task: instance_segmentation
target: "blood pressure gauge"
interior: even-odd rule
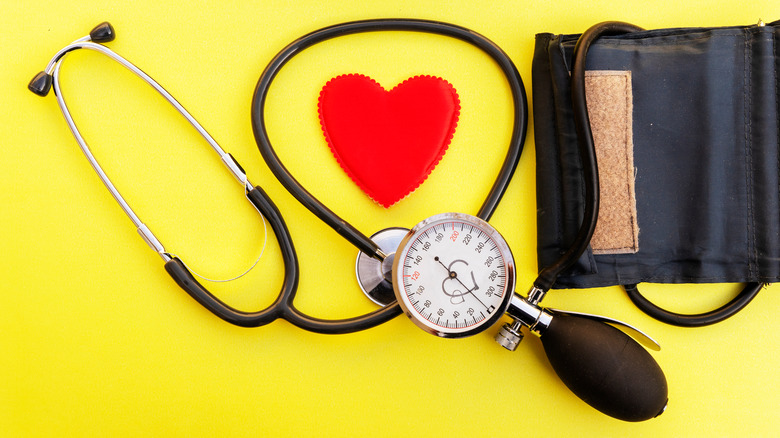
[[[411,229],[401,241],[393,260],[393,286],[397,301],[413,322],[426,331],[441,337],[465,337],[481,332],[494,324],[506,311],[513,294],[515,279],[515,266],[511,251],[502,236],[486,222],[476,217],[458,213],[443,213],[424,220]]]
[[[426,332],[445,338],[458,338],[477,334],[492,326],[505,315],[513,320],[498,331],[496,342],[513,351],[523,338],[522,329],[539,337],[552,367],[567,386],[588,404],[609,415],[628,421],[640,421],[654,417],[665,409],[668,394],[664,373],[647,351],[613,324],[627,329],[652,346],[654,341],[636,329],[622,322],[601,316],[547,309],[537,305],[545,293],[534,285],[526,298],[514,291],[516,270],[512,254],[506,242],[497,230],[480,218],[460,213],[444,213],[425,219],[410,230],[391,228],[380,231],[372,237],[386,256],[382,263],[362,253],[358,256],[356,271],[360,285],[371,299],[378,303],[392,300],[391,291],[407,316]]]

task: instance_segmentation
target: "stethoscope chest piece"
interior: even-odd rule
[[[398,227],[391,227],[380,231],[371,236],[371,240],[376,243],[380,250],[385,254],[385,258],[381,261],[362,252],[358,254],[356,262],[356,273],[358,284],[365,295],[372,301],[381,306],[385,306],[395,301],[392,279],[392,268],[396,250],[403,239],[408,233],[409,229]]]

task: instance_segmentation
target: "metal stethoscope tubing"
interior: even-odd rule
[[[297,258],[291,237],[280,212],[262,188],[252,186],[240,164],[228,153],[224,152],[213,138],[178,101],[150,76],[121,56],[99,43],[112,41],[115,36],[114,28],[107,22],[96,26],[89,35],[79,39],[57,52],[44,70],[34,77],[28,86],[33,93],[45,97],[53,86],[59,106],[68,125],[82,151],[106,187],[133,223],[144,240],[165,262],[165,269],[179,285],[198,302],[223,320],[242,327],[254,327],[267,324],[279,318],[287,319],[294,323],[302,320],[292,303],[298,285],[299,273]],[[247,198],[263,217],[268,219],[277,239],[285,266],[284,280],[279,295],[273,303],[265,309],[257,312],[245,312],[229,306],[203,287],[179,258],[166,251],[164,247],[128,204],[101,167],[80,132],[66,104],[59,82],[61,64],[68,53],[79,49],[87,49],[102,53],[134,73],[163,96],[199,133],[219,155],[223,163],[243,187]],[[304,321],[299,324],[303,328],[326,333],[333,332],[326,321],[314,326]]]

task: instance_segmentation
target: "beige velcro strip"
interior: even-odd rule
[[[600,205],[597,225],[591,241],[591,247],[594,254],[622,254],[635,253],[639,250],[638,241],[639,229],[637,219],[635,188],[635,173],[633,161],[633,128],[632,114],[633,108],[631,71],[586,71],[585,80],[587,103],[597,158],[600,184]]]

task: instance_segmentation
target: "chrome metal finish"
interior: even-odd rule
[[[512,298],[506,313],[517,321],[528,327],[530,331],[540,337],[551,323],[553,316],[544,309],[532,304],[519,294],[515,293]]]
[[[48,74],[52,74],[55,66],[62,57],[67,53],[74,50],[80,48],[79,43],[87,42],[91,44],[91,37],[87,35],[72,42],[72,43],[58,51],[52,58],[47,65],[44,71]]]
[[[249,182],[247,176],[233,157],[229,153],[225,153],[220,157],[223,163],[233,175],[240,184],[244,187],[247,192],[253,189],[252,185]]]
[[[481,332],[494,325],[506,312],[512,300],[516,276],[514,260],[510,248],[499,232],[483,219],[466,214],[450,212],[434,215],[416,224],[399,244],[397,257],[395,257],[393,273],[396,298],[404,312],[417,326],[429,333],[440,337],[455,338],[471,336]],[[408,253],[418,239],[425,238],[427,231],[444,222],[462,222],[478,230],[485,239],[493,244],[503,260],[505,272],[503,290],[492,296],[500,298],[500,302],[486,311],[487,315],[483,315],[483,319],[472,324],[454,328],[438,324],[432,311],[427,315],[422,311],[415,308],[415,304],[410,300],[403,281],[405,267],[400,262]],[[446,253],[450,257],[458,256],[463,258],[464,254],[459,254]],[[428,259],[438,261],[438,256],[429,255]],[[457,273],[450,271],[450,278],[457,278]],[[480,290],[474,279],[475,287],[468,291]],[[446,303],[438,310],[444,312]],[[449,271],[443,262],[439,261],[444,268]],[[438,275],[442,273],[442,269],[437,269]],[[474,252],[471,248],[468,253]]]
[[[506,314],[513,318],[513,323],[504,325],[494,339],[502,346],[510,351],[514,351],[523,338],[521,330],[523,326],[527,326],[530,332],[541,337],[552,321],[553,315],[548,312],[517,293],[514,293],[506,310]],[[534,286],[529,293],[529,296],[539,296],[537,292],[542,292],[542,297],[544,292]]]
[[[530,304],[534,305],[538,305],[541,300],[543,299],[547,292],[535,286],[533,286],[529,292],[527,300]]]
[[[373,256],[375,258],[381,261],[385,261],[383,260],[388,257],[388,255],[384,253],[381,249],[377,249],[377,250]],[[395,252],[395,250],[392,251]]]
[[[619,328],[629,329],[625,332],[646,347],[655,351],[660,351],[661,349],[660,344],[648,335],[639,329],[619,320],[603,316],[579,312],[566,311],[557,309],[549,308],[549,310],[554,314],[565,314],[582,317],[601,322],[619,326]]]
[[[539,317],[535,323],[529,327],[529,330],[537,336],[541,336],[545,330],[549,327],[553,317],[546,309],[542,309],[542,311],[539,315]]]
[[[624,322],[608,317],[579,312],[565,311],[551,308],[547,309],[538,306],[515,292],[506,313],[515,320],[512,325],[506,324],[496,336],[496,341],[506,348],[513,351],[522,339],[522,334],[520,330],[523,325],[527,327],[531,333],[542,336],[551,323],[556,314],[578,316],[624,328],[628,334],[647,348],[656,351],[660,351],[660,344],[644,332]],[[534,286],[529,293],[529,296],[538,297],[541,291],[543,297],[544,292]]]
[[[59,79],[61,62],[66,54],[78,49],[87,49],[101,53],[115,61],[129,70],[139,77],[165,98],[198,132],[209,144],[220,157],[223,163],[243,187],[246,195],[253,187],[246,175],[234,158],[220,147],[214,139],[174,97],[148,75],[130,62],[110,49],[102,45],[91,42],[91,36],[85,36],[73,42],[57,52],[47,65],[45,73],[52,75],[52,84],[58,104],[68,126],[85,156],[103,183],[119,205],[135,226],[139,234],[147,244],[151,248],[161,256],[166,262],[172,259],[175,255],[166,251],[163,245],[151,231],[140,219],[114,185],[96,159],[78,128],[71,114],[61,91]],[[212,280],[193,272],[192,273],[204,279],[212,281],[231,281],[244,275],[256,266],[263,254],[267,237],[267,232],[264,216],[257,210],[263,220],[265,239],[260,255],[251,267],[241,274],[228,280]]]
[[[378,232],[371,236],[371,240],[379,246],[382,260],[370,256],[362,252],[358,254],[356,261],[356,274],[358,283],[361,289],[369,299],[380,306],[384,306],[395,301],[395,297],[392,282],[392,267],[395,253],[400,243],[410,230],[403,228],[388,228]]]
[[[246,175],[241,177],[235,173],[228,161],[223,158],[228,155],[219,145],[216,141],[203,127],[173,96],[151,77],[129,61],[105,46],[91,42],[88,36],[75,41],[69,45],[57,52],[50,61],[45,71],[53,75],[53,83],[58,83],[58,67],[61,59],[69,52],[79,49],[87,49],[99,52],[109,57],[129,70],[146,82],[167,100],[198,132],[209,144],[221,158],[226,167],[236,176],[239,182],[245,187],[253,187],[246,179]],[[69,125],[73,122],[71,117]],[[244,173],[239,171],[239,175]]]
[[[510,351],[515,351],[523,339],[524,336],[521,331],[523,324],[516,320],[512,324],[506,323],[495,336],[495,339],[501,346]]]
[[[137,228],[137,231],[150,248],[156,252],[161,255],[166,262],[172,258],[166,253],[162,244],[145,224],[141,224],[141,226]]]

